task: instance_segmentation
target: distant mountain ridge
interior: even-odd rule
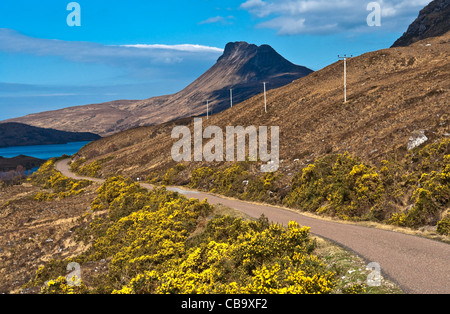
[[[20,146],[46,145],[61,144],[65,144],[71,142],[80,142],[97,140],[101,138],[99,135],[87,132],[77,132],[79,133],[61,131],[57,130],[35,127],[19,123],[0,123],[0,148]]]
[[[157,104],[165,109],[168,114],[172,113],[170,119],[162,119],[158,121],[159,111],[151,112],[141,118],[142,122],[151,120],[157,122],[152,124],[158,124],[181,118],[194,116],[205,115],[207,108],[206,103],[209,99],[211,112],[217,113],[230,108],[230,89],[232,89],[233,103],[237,104],[263,92],[263,81],[267,82],[270,89],[281,87],[309,74],[314,72],[306,67],[294,65],[281,56],[271,47],[267,45],[258,46],[244,42],[235,42],[226,44],[224,52],[215,65],[182,91],[168,97],[163,105]],[[152,98],[135,104],[136,109],[150,107],[161,101],[161,98]],[[139,125],[146,125],[144,122]]]
[[[161,96],[139,101],[125,100],[100,104],[82,106],[35,114],[24,117],[8,120],[8,122],[19,122],[41,127],[46,126],[65,131],[72,131],[84,130],[106,136],[139,126],[160,124],[173,120],[186,117],[207,115],[207,100],[210,105],[210,113],[218,113],[230,107],[230,89],[233,89],[233,103],[237,104],[263,91],[263,82],[267,82],[267,89],[274,89],[288,84],[313,72],[311,69],[293,64],[284,58],[268,45],[257,46],[246,42],[233,42],[226,45],[223,54],[211,68],[183,90],[173,95]]]
[[[420,13],[417,19],[411,24],[406,32],[396,41],[392,47],[408,46],[418,41],[433,37],[437,37],[443,35],[449,31],[450,31],[450,0],[434,0],[425,7]]]

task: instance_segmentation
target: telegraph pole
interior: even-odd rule
[[[207,100],[207,121],[209,118],[209,100]]]
[[[266,89],[266,82],[262,83],[264,84],[264,97],[265,109],[265,113],[267,113],[267,104]]]
[[[347,57],[347,55],[345,55],[342,57],[338,55],[338,58],[344,60],[344,102],[347,103],[347,60],[353,57],[354,56]]]
[[[233,89],[230,89],[230,99],[231,107],[233,107]]]

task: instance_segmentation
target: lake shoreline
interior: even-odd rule
[[[84,141],[82,142],[75,142],[63,144],[43,145],[23,146],[19,146],[4,148],[0,148],[0,155],[3,159],[7,159],[16,158],[23,156],[34,158],[46,161],[52,158],[57,158],[66,155],[71,156],[78,152],[81,148],[90,143],[90,141]]]

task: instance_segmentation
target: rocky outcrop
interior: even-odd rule
[[[411,150],[424,144],[425,143],[429,140],[427,136],[426,135],[424,130],[421,130],[413,132],[413,135],[410,137],[408,145],[408,150]]]
[[[441,36],[450,31],[450,0],[434,0],[420,12],[418,17],[409,27],[402,37],[397,40],[392,47],[408,46],[418,41],[433,37]]]

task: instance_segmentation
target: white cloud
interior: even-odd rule
[[[279,35],[308,34],[328,34],[347,31],[355,31],[360,32],[377,30],[399,32],[405,31],[407,27],[418,15],[420,10],[432,1],[430,0],[379,0],[375,2],[380,3],[382,11],[382,27],[378,28],[368,27],[366,21],[369,11],[367,11],[367,4],[372,1],[350,0],[247,0],[241,4],[240,8],[249,12],[255,17],[259,19],[258,27],[268,28],[277,30]]]
[[[231,21],[236,18],[233,16],[229,16],[225,17],[221,16],[215,16],[217,17],[212,17],[207,19],[207,20],[199,22],[199,25],[208,24],[214,24],[218,23],[223,24],[223,25],[232,23]]]
[[[3,74],[0,78],[5,84],[0,81],[0,108],[12,103],[11,99],[16,99],[15,103],[29,108],[33,106],[42,108],[42,99],[53,107],[78,105],[108,101],[116,99],[142,99],[177,92],[185,87],[212,66],[224,51],[219,48],[193,44],[168,45],[155,44],[104,45],[91,42],[77,42],[29,37],[11,29],[0,29],[0,54],[6,53],[12,57],[7,69],[0,69]],[[23,59],[32,60],[25,69],[22,64]],[[18,85],[9,83],[24,83],[26,82],[32,85]],[[38,78],[42,71],[42,79]],[[41,63],[41,58],[46,61]]]
[[[279,30],[279,33],[286,34],[295,34],[307,32],[306,31],[305,23],[306,19],[302,18],[298,19],[291,17],[278,17],[273,19],[266,22],[261,23],[258,27],[265,28],[274,28]]]
[[[179,51],[192,52],[206,52],[219,53],[223,53],[223,49],[219,48],[199,45],[188,44],[174,45],[152,44],[135,44],[133,45],[121,45],[121,47],[137,48],[146,49],[155,49]]]
[[[206,20],[199,23],[200,25],[203,24],[212,24],[217,23],[221,22],[219,23],[223,23],[225,22],[225,18],[221,16],[215,16],[217,17],[213,17],[209,18]]]
[[[216,60],[224,51],[218,48],[192,44],[170,45],[153,44],[153,45],[142,44],[126,45],[106,45],[90,42],[76,42],[28,37],[14,30],[8,29],[0,29],[0,51],[19,54],[26,54],[38,56],[56,56],[74,62],[105,64],[110,66],[114,66],[130,68],[163,67],[183,62],[187,64]]]
[[[239,6],[243,9],[247,10],[253,14],[259,17],[263,17],[269,14],[270,14],[270,10],[265,9],[268,5],[269,4],[261,0],[249,0],[245,2]]]

